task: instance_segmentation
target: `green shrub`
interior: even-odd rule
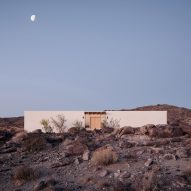
[[[48,119],[42,119],[41,122],[40,122],[43,127],[43,130],[47,133],[52,133],[53,131],[53,129],[50,125],[50,123]]]

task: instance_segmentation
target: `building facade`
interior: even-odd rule
[[[64,116],[65,121],[64,125],[66,130],[70,128],[75,126],[77,124],[81,124],[81,126],[91,130],[95,129],[99,129],[103,127],[104,125],[111,126],[115,128],[118,128],[126,126],[136,127],[140,127],[147,124],[152,124],[156,125],[161,124],[167,124],[167,111],[99,111],[101,112],[95,111],[25,111],[24,116],[24,127],[26,131],[31,132],[35,130],[36,129],[43,129],[43,127],[41,123],[42,120],[46,120],[50,122],[50,126],[51,124],[52,119],[57,119],[58,116]]]

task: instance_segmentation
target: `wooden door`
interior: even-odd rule
[[[90,125],[91,129],[100,129],[101,127],[101,117],[90,117]]]

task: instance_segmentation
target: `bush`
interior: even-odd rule
[[[46,142],[44,138],[41,134],[29,134],[28,139],[25,140],[24,144],[26,151],[31,152],[37,152],[45,149],[47,145],[46,146]]]
[[[56,129],[59,133],[64,133],[65,128],[66,128],[65,124],[66,120],[64,115],[59,115],[58,114],[57,119],[51,118],[53,124]]]
[[[21,181],[29,181],[37,179],[40,175],[39,171],[33,169],[33,168],[26,166],[20,166],[22,167],[18,167],[15,172],[14,175],[14,179]]]
[[[102,150],[98,150],[94,152],[91,160],[92,164],[97,165],[108,165],[113,163],[117,161],[118,158],[116,153],[110,149],[106,149],[108,148]]]
[[[106,128],[111,128],[115,129],[116,128],[120,128],[120,121],[116,119],[111,118],[110,121],[105,120],[102,122],[102,126],[103,128],[108,127]]]
[[[43,130],[47,133],[52,133],[53,131],[53,129],[50,125],[50,123],[48,119],[42,119],[41,122],[40,122],[43,127]]]
[[[80,130],[84,128],[83,126],[83,122],[81,121],[76,120],[73,124],[73,128],[74,127]]]

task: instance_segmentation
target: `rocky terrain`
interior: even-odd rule
[[[157,105],[138,108],[135,110],[168,110],[168,125],[161,125],[155,126],[151,124],[136,128],[128,127],[124,127],[117,129],[106,127],[100,130],[89,131],[75,127],[71,128],[67,133],[58,134],[52,133],[42,133],[39,129],[32,133],[26,133],[23,129],[23,118],[5,119],[0,119],[0,190],[5,191],[18,190],[35,191],[59,191],[63,190],[72,191],[96,191],[100,190],[117,191],[164,191],[168,190],[177,191],[186,191],[191,190],[191,110],[189,109],[166,105]]]

